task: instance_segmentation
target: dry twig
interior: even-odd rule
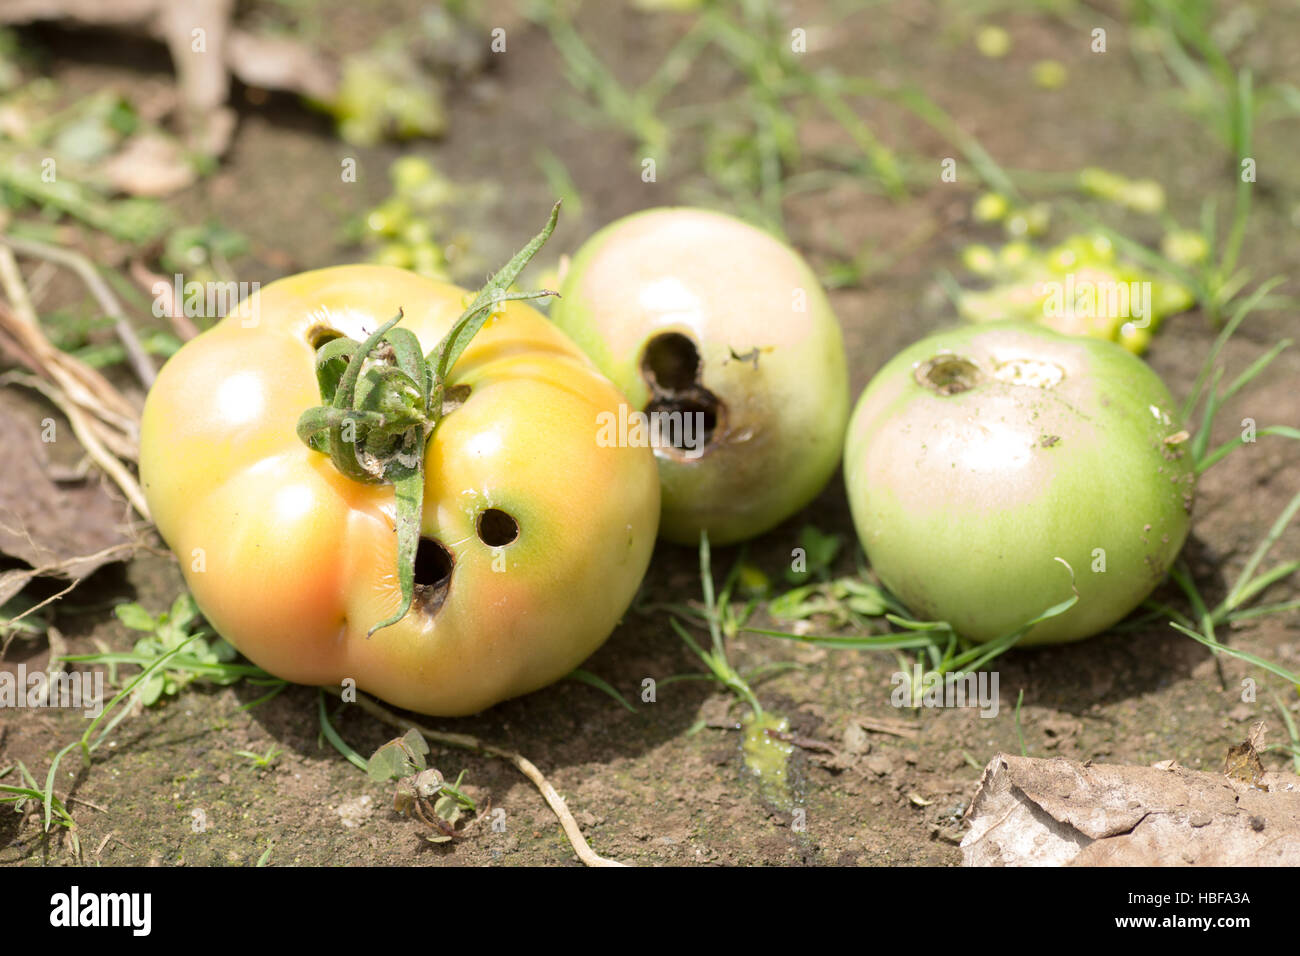
[[[38,247],[51,252],[50,259],[68,264],[78,261],[90,270],[92,291],[96,282],[110,299],[111,292],[83,257],[39,244],[0,235],[0,284],[13,307],[0,306],[0,329],[14,344],[9,348],[34,374],[30,376],[10,371],[1,380],[37,389],[65,414],[84,449],[116,484],[138,512],[148,519],[148,508],[138,483],[123,462],[138,459],[139,413],[103,375],[75,357],[56,348],[44,334],[11,247],[22,249]],[[120,323],[129,327],[118,308]]]
[[[148,355],[141,344],[116,297],[90,260],[76,252],[33,240],[0,234],[0,241],[18,253],[62,265],[75,271],[83,281],[106,315],[113,319],[115,333],[126,351],[128,360],[137,378],[146,389],[152,385],[157,373]],[[26,306],[30,307],[30,300],[24,295]],[[15,299],[15,306],[21,309],[22,305]],[[6,290],[13,295],[7,281]]]

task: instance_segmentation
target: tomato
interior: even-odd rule
[[[838,466],[848,409],[847,370],[840,329],[815,275],[793,250],[765,233],[734,218],[700,209],[673,208],[644,211],[606,226],[583,245],[565,274],[551,316],[628,396],[632,412],[662,424],[655,450],[663,489],[662,537],[682,543],[697,542],[702,529],[719,545],[750,538],[768,530],[812,501]]]
[[[1010,633],[1071,596],[1071,576],[1058,557],[1072,568],[1080,600],[1070,610],[1033,626],[1021,643],[1065,642],[1103,631],[1136,607],[1162,579],[1187,536],[1195,484],[1194,467],[1167,388],[1145,363],[1111,342],[1065,336],[1031,324],[1012,322],[959,328],[933,335],[904,350],[882,368],[859,399],[849,426],[844,470],[853,517],[861,541],[877,575],[917,616],[949,622],[962,636],[981,642]]]
[[[306,684],[338,684],[347,678],[393,704],[433,715],[465,715],[564,677],[604,641],[628,605],[647,567],[657,530],[659,491],[654,458],[648,449],[602,446],[595,441],[595,418],[624,401],[617,389],[537,311],[516,301],[501,305],[451,367],[441,413],[425,448],[412,604],[396,624],[374,628],[403,610],[396,530],[400,508],[393,484],[366,484],[344,476],[327,455],[308,447],[294,431],[304,411],[319,405],[315,347],[338,335],[362,340],[394,315],[427,352],[443,339],[469,297],[464,290],[392,267],[365,265],[323,269],[274,282],[262,289],[210,330],[184,346],[163,368],[143,410],[141,480],[158,529],[177,555],[198,604],[215,629],[254,662],[279,677]]]

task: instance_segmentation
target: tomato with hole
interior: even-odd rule
[[[982,642],[1010,633],[1071,596],[1071,567],[1080,600],[1068,611],[1034,625],[1021,643],[1070,642],[1103,631],[1134,609],[1164,576],[1188,533],[1195,483],[1194,465],[1168,389],[1143,361],[1107,341],[1067,337],[1034,325],[1012,322],[959,328],[931,336],[902,351],[879,371],[856,404],[846,442],[845,475],[853,517],[861,541],[877,575],[918,617],[948,621],[963,637]]]
[[[595,418],[624,401],[616,388],[538,312],[523,303],[509,302],[480,330],[450,371],[444,415],[425,448],[424,493],[413,605],[400,621],[367,637],[367,630],[399,609],[394,487],[351,481],[299,439],[294,429],[303,411],[320,403],[314,368],[316,345],[339,334],[361,340],[399,312],[425,352],[435,347],[469,301],[465,290],[388,266],[340,266],[290,277],[264,287],[209,331],[184,346],[163,368],[144,408],[140,464],[142,482],[157,528],[179,557],[188,584],[212,626],[254,662],[279,677],[306,684],[335,685],[348,678],[392,704],[435,715],[465,715],[564,677],[603,642],[621,617],[645,573],[656,534],[660,495],[653,455],[646,449],[597,443]]]
[[[734,217],[699,209],[665,208],[637,213],[605,227],[583,245],[564,274],[560,298],[551,306],[551,316],[628,396],[630,412],[649,427],[659,465],[663,492],[662,537],[690,544],[706,529],[712,542],[723,544],[758,536],[805,506],[821,491],[839,463],[848,408],[847,370],[840,329],[816,277],[792,248]]]

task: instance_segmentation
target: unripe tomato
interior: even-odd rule
[[[465,715],[564,677],[603,642],[624,612],[646,570],[656,533],[660,497],[653,455],[644,448],[605,447],[595,441],[596,415],[624,401],[616,388],[536,310],[509,302],[477,334],[451,370],[443,415],[427,444],[414,602],[399,622],[366,635],[399,608],[394,486],[353,482],[300,440],[294,429],[303,411],[320,403],[314,365],[320,340],[342,335],[361,340],[399,312],[426,352],[437,345],[469,299],[463,289],[383,266],[345,266],[306,273],[272,283],[176,354],[163,368],[144,408],[140,463],[141,479],[157,528],[176,553],[198,604],[215,629],[265,670],[293,682],[336,685],[347,678],[393,704],[433,715]]]
[[[981,642],[1010,633],[1072,595],[1070,574],[1056,558],[1064,559],[1073,570],[1080,600],[1070,609],[1033,627],[1021,643],[1065,642],[1104,631],[1136,607],[1163,577],[1187,536],[1195,484],[1194,466],[1168,390],[1147,364],[1111,342],[1067,337],[1034,325],[1011,322],[959,328],[933,335],[904,350],[881,369],[859,400],[849,425],[844,472],[856,529],[874,570],[918,617],[948,621],[963,636]]]
[[[697,416],[703,430],[656,446],[663,492],[662,536],[681,543],[697,542],[703,528],[718,545],[746,539],[768,530],[813,500],[838,466],[848,408],[847,373],[840,329],[814,274],[792,249],[765,233],[729,216],[699,209],[665,208],[635,214],[605,227],[582,246],[565,275],[552,317],[626,394],[634,413]],[[660,434],[671,434],[667,419]]]

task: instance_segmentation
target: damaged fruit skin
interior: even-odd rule
[[[214,628],[259,666],[288,681],[335,686],[347,678],[392,704],[438,717],[469,714],[563,678],[605,640],[628,605],[647,568],[656,533],[660,492],[653,457],[645,448],[600,447],[594,439],[594,418],[624,399],[582,354],[531,307],[513,301],[487,322],[454,366],[448,385],[471,388],[463,404],[444,414],[426,448],[422,535],[442,543],[454,560],[446,592],[426,588],[401,620],[367,638],[367,630],[399,608],[394,487],[356,483],[336,471],[328,456],[307,448],[294,431],[300,414],[319,403],[311,330],[327,326],[359,340],[398,313],[426,351],[436,347],[470,297],[460,288],[384,266],[343,266],[292,276],[264,287],[209,331],[185,345],[163,368],[143,412],[140,474],[156,526],[176,553],[199,606]],[[495,548],[481,539],[479,519],[487,509],[501,509],[517,522],[517,538]]]
[[[1068,610],[1031,628],[1021,644],[1065,643],[1101,632],[1133,610],[1164,576],[1188,534],[1195,483],[1194,463],[1168,389],[1145,363],[1111,342],[1067,337],[1027,323],[1011,322],[953,329],[922,340],[895,356],[874,378],[854,408],[846,444],[845,475],[854,522],[874,571],[918,617],[949,622],[963,637],[982,642],[1010,633],[1071,595],[1070,573],[1055,559],[1062,558],[1072,567],[1080,601]]]
[[[713,544],[733,543],[762,534],[808,504],[823,488],[838,465],[848,413],[847,369],[840,328],[815,275],[794,251],[771,236],[732,217],[700,209],[661,207],[632,215],[607,226],[584,243],[564,275],[560,298],[552,305],[551,316],[625,393],[634,411],[698,409],[701,402],[715,402],[716,425],[707,444],[691,456],[675,448],[656,447],[663,492],[662,537],[692,545],[706,529]],[[645,363],[651,342],[672,332],[686,337],[698,360],[698,374],[688,388],[655,389]]]

